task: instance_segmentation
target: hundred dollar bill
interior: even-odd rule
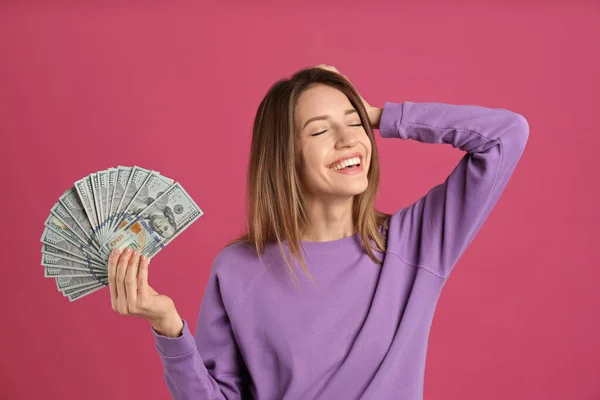
[[[97,173],[98,181],[98,188],[100,208],[101,220],[100,218],[99,222],[102,238],[106,234],[106,230],[104,222],[107,218],[107,214],[108,186],[108,181],[109,175],[108,171],[100,171]]]
[[[103,260],[99,251],[92,247],[88,247],[86,244],[81,242],[73,232],[69,229],[67,225],[61,223],[55,215],[51,213],[45,222],[45,226],[58,234],[62,236],[68,241],[74,245],[78,247],[79,250],[90,255],[91,258],[95,259],[100,262],[104,261]]]
[[[97,261],[90,258],[86,260],[85,258],[77,256],[73,254],[68,253],[53,245],[45,243],[42,238],[42,254],[47,254],[55,256],[62,258],[72,259],[77,261],[82,264],[91,265],[97,268],[101,268],[106,269],[107,267]],[[61,237],[59,238],[64,242],[58,245],[63,246],[66,244],[71,245],[63,238]]]
[[[104,286],[100,283],[93,283],[95,284],[90,284],[88,285],[75,288],[66,289],[59,291],[64,295],[62,296],[67,296],[71,294],[74,294],[78,292],[85,291],[92,288],[102,287]]]
[[[129,177],[133,168],[130,167],[118,166],[114,190],[113,191],[107,226],[108,226],[108,231],[112,233],[112,228],[114,225],[114,221],[116,218],[116,214],[119,205],[124,194],[126,185],[129,180]]]
[[[111,205],[115,188],[115,186],[118,170],[117,168],[108,168],[108,175],[107,184],[108,186],[106,202],[105,208],[106,207],[105,219],[100,223],[105,227],[105,231],[109,233],[109,226]]]
[[[87,277],[91,277],[106,278],[107,276],[106,270],[102,273],[94,271],[84,271],[76,269],[60,268],[61,267],[44,266],[45,273],[43,277],[49,278],[53,278],[67,276]]]
[[[128,217],[122,226],[108,241],[103,248],[103,256],[107,258],[113,248],[117,247],[122,250],[127,247],[138,249],[150,259],[188,227],[192,223],[201,216],[203,212],[178,182],[171,187],[137,215]]]
[[[83,178],[75,183],[75,188],[78,195],[90,222],[92,226],[94,235],[98,235],[98,223],[97,217],[93,195],[92,188],[91,179],[88,175],[88,177]]]
[[[146,181],[151,177],[154,172],[142,169],[138,167],[134,167],[130,180],[124,194],[123,201],[116,216],[116,221],[112,231],[108,233],[109,238],[113,232],[118,229],[119,223],[125,216],[131,204],[134,202],[135,198],[145,185]]]
[[[75,292],[67,295],[71,303],[72,302],[92,293],[97,291],[103,288],[107,284],[98,284],[80,291]]]
[[[67,211],[71,218],[85,234],[86,238],[90,241],[94,242],[97,249],[101,246],[97,239],[96,235],[94,235],[93,228],[88,218],[87,214],[74,186],[66,191],[64,193],[59,199],[59,201]]]
[[[116,245],[122,249],[127,246],[138,248],[150,259],[204,213],[179,184],[175,184],[173,180],[162,176],[158,171],[147,170],[138,166],[130,167],[118,166],[99,171],[77,181],[73,187],[65,191],[51,209],[42,234],[42,263],[45,278],[54,278],[59,291],[71,301],[75,301],[108,285],[108,255]]]
[[[86,277],[72,276],[60,276],[55,279],[57,287],[59,290],[75,288],[81,287],[89,284],[98,283],[108,282],[107,278]]]
[[[115,230],[115,228],[119,223],[122,218],[123,211],[129,204],[146,178],[147,178],[151,171],[134,165],[130,175],[122,197],[119,204],[115,215],[114,222],[108,235],[110,237]]]
[[[82,260],[78,260],[74,257],[69,257],[50,254],[46,253],[42,253],[41,265],[45,267],[49,267],[69,269],[85,271],[91,271],[107,273],[107,268],[102,268],[90,263],[86,263]]]
[[[90,284],[88,285],[75,288],[73,288],[61,290],[61,291],[64,297],[70,294],[73,294],[80,291],[84,291],[90,288],[94,287],[103,286],[99,283],[94,283],[96,284]]]
[[[111,233],[115,231],[119,225],[119,221],[122,221],[130,204],[132,203],[135,198],[137,194],[145,184],[150,177],[154,171],[146,170],[139,167],[135,167],[132,171],[131,177],[127,187],[126,186],[125,192],[122,203],[117,214],[116,219],[116,223]]]
[[[80,249],[79,245],[73,243],[52,228],[45,226],[44,230],[42,234],[41,242],[56,248],[64,252],[83,259],[87,262],[103,265],[104,261],[99,259]]]
[[[100,289],[108,285],[104,285],[106,284],[100,282],[96,282],[96,283],[86,285],[73,288],[67,288],[59,291],[61,291],[63,295],[63,296],[76,295],[77,293],[84,292],[89,292],[91,288],[92,289],[96,288]]]
[[[96,212],[97,226],[97,230],[100,242],[102,242],[103,232],[100,222],[102,219],[102,213],[100,193],[100,188],[98,172],[89,175],[91,183],[91,188],[92,196],[94,201],[94,205]]]
[[[160,175],[157,171],[151,171],[147,178],[141,186],[127,207],[121,212],[121,224],[115,227],[115,231],[124,226],[124,219],[130,217],[137,215],[151,204],[173,185],[173,180]]]
[[[71,232],[78,238],[80,242],[99,251],[100,246],[96,242],[86,235],[86,234],[76,222],[68,212],[68,211],[59,201],[51,208],[51,213],[63,224],[68,227]]]
[[[66,252],[53,245],[42,243],[42,254],[47,254],[53,256],[59,257],[65,259],[69,259],[74,260],[78,262],[87,266],[91,266],[95,268],[107,269],[107,266],[96,261],[91,259],[87,259]],[[58,244],[62,246],[66,244],[69,245],[71,244],[62,238],[61,239],[64,243]]]

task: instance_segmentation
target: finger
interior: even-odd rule
[[[125,289],[127,294],[128,304],[131,310],[135,306],[137,299],[137,278],[138,266],[140,258],[140,254],[139,251],[135,250],[129,260],[126,274],[125,279]]]
[[[131,247],[127,247],[122,253],[117,264],[116,278],[117,288],[117,298],[118,302],[117,306],[120,313],[125,313],[127,310],[127,299],[124,281],[125,273],[126,275],[127,265],[131,256],[132,251]]]
[[[138,274],[138,288],[139,298],[140,302],[147,304],[148,299],[151,293],[149,289],[148,278],[148,258],[143,254],[141,257]]]
[[[118,248],[114,248],[110,254],[108,261],[108,274],[109,286],[111,298],[111,303],[112,309],[116,311],[117,299],[116,274],[117,263],[121,253]]]

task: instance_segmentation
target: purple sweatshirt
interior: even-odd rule
[[[428,102],[408,102],[384,104],[379,130],[383,138],[413,139],[425,143],[445,143],[461,149],[465,155],[447,178],[410,206],[398,210],[391,216],[385,253],[374,252],[384,262],[382,266],[375,264],[364,251],[359,234],[328,242],[303,242],[306,264],[318,284],[313,284],[301,269],[297,269],[301,292],[290,284],[277,244],[268,245],[263,259],[265,271],[254,253],[239,243],[224,249],[214,259],[193,337],[185,320],[182,336],[170,339],[152,330],[164,368],[165,380],[174,399],[244,399],[275,400],[388,399],[419,400],[423,398],[425,364],[429,333],[435,308],[442,289],[453,267],[476,235],[503,191],[521,156],[529,135],[529,125],[522,115],[504,109]]]

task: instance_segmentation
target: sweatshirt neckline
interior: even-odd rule
[[[339,239],[328,241],[322,241],[318,242],[312,241],[301,241],[302,246],[306,252],[319,253],[335,251],[352,247],[356,246],[361,244],[360,234],[358,231],[353,234],[349,236]]]

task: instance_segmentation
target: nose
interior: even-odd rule
[[[353,147],[358,141],[357,135],[355,131],[354,132],[352,127],[344,127],[338,131],[336,143],[336,147],[342,147],[340,148],[349,147]]]

